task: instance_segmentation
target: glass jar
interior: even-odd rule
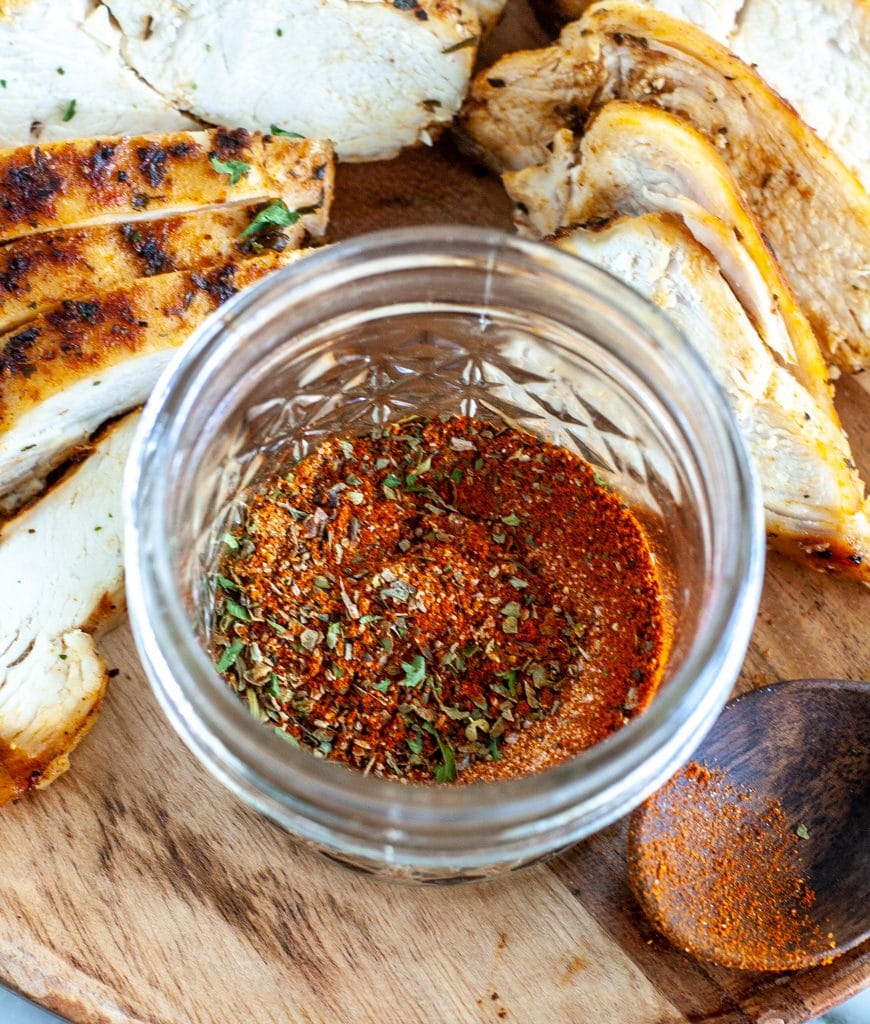
[[[744,658],[759,601],[765,542],[758,489],[727,401],[700,359],[663,314],[611,276],[555,249],[488,230],[427,227],[369,235],[322,250],[237,296],[200,329],[163,376],[144,414],[125,482],[127,587],[132,625],[146,672],[166,714],[189,747],[228,788],[294,835],[344,863],[388,877],[432,881],[489,876],[550,855],[627,813],[687,761],[724,704]],[[216,559],[222,532],[234,525],[240,496],[262,476],[300,458],[323,438],[362,434],[376,424],[413,414],[469,414],[519,426],[584,456],[629,505],[644,525],[664,579],[675,637],[660,689],[647,710],[609,738],[566,763],[523,779],[463,786],[411,785],[373,778],[291,747],[253,718],[217,673],[205,648],[210,595],[203,581]]]

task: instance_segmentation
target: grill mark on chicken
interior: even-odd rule
[[[242,127],[232,131],[218,129],[215,134],[214,149],[210,154],[221,160],[236,159],[249,148],[251,141],[251,133]]]
[[[176,159],[183,159],[190,156],[195,156],[200,152],[200,148],[197,144],[185,143],[184,142],[171,145],[166,148],[169,155]]]
[[[9,338],[0,354],[0,379],[19,375],[26,378],[31,376],[35,370],[35,366],[27,354],[39,338],[41,333],[40,328],[32,327]]]
[[[150,144],[136,149],[140,172],[152,188],[156,188],[162,185],[167,172],[168,152],[155,144]]]
[[[90,157],[84,161],[84,174],[99,186],[105,185],[111,174],[114,164],[116,146],[98,141],[94,146],[94,150]]]
[[[149,326],[148,321],[139,318],[133,308],[130,297],[122,292],[114,292],[99,300],[64,300],[58,309],[46,314],[45,321],[60,336],[59,349],[62,354],[83,363],[94,361],[99,362],[101,355],[99,351],[92,351],[95,331],[101,339],[103,345],[111,348],[119,346],[134,350],[145,329]]]
[[[7,261],[5,271],[0,271],[0,288],[9,293],[15,293],[21,290],[21,283],[23,278],[31,268],[33,261],[29,256],[23,253],[16,253]]]
[[[207,293],[217,304],[221,304],[237,293],[239,288],[234,284],[237,268],[234,264],[227,264],[205,275],[192,273],[190,277],[191,281],[198,289]]]
[[[60,142],[14,150],[0,150],[0,242],[64,227],[78,227],[130,220],[147,220],[205,209],[282,199],[290,209],[310,208],[324,191],[328,204],[332,189],[332,146],[329,142],[283,137],[265,137],[242,130],[215,129],[203,132]],[[228,176],[215,170],[208,157],[244,159],[249,171],[230,187]],[[317,236],[326,228],[327,208],[306,219],[308,228]]]
[[[55,305],[60,296],[77,297],[112,288],[127,280],[216,265],[225,260],[258,255],[265,250],[298,249],[306,242],[309,224],[321,222],[323,213],[302,214],[298,222],[285,228],[258,232],[245,239],[240,239],[261,206],[257,203],[189,213],[176,217],[99,226],[30,236],[0,245],[0,336],[26,324]],[[309,177],[310,186],[321,199],[321,184]]]
[[[120,235],[129,248],[139,260],[142,266],[143,276],[151,276],[175,270],[175,263],[167,252],[165,245],[166,225],[161,223],[158,228],[136,227],[130,224],[123,225],[120,230]]]
[[[0,180],[0,205],[5,212],[8,220],[16,224],[32,219],[36,215],[51,216],[55,210],[55,198],[63,186],[63,179],[43,152],[37,147],[32,150],[32,162],[10,167]]]

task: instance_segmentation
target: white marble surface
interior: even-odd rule
[[[42,1009],[1,988],[0,989],[0,1024],[60,1024],[61,1018]],[[815,1024],[870,1024],[870,987],[849,1001],[818,1020]]]

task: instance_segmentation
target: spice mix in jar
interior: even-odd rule
[[[213,580],[215,597],[211,645],[216,667],[256,717],[292,744],[374,775],[414,782],[494,781],[533,773],[568,759],[614,732],[650,701],[661,675],[670,636],[659,577],[640,525],[626,506],[579,456],[513,427],[464,417],[433,419],[413,417],[361,436],[326,440],[284,475],[267,479],[249,496],[242,525],[224,535],[222,559]]]

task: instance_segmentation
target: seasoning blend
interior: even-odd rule
[[[827,960],[837,945],[829,924],[822,924],[813,909],[817,897],[808,882],[808,869],[802,854],[809,833],[803,823],[789,821],[780,802],[733,783],[722,769],[692,762],[647,801],[648,814],[635,814],[631,822],[628,847],[629,877],[635,896],[654,926],[688,952],[727,967],[757,970],[791,970]],[[672,929],[682,928],[679,937]]]
[[[212,647],[217,668],[257,717],[294,745],[379,776],[418,782],[491,781],[529,774],[569,758],[615,731],[649,702],[661,675],[669,636],[660,585],[646,541],[635,518],[584,461],[566,450],[504,425],[458,417],[441,421],[412,417],[362,437],[327,440],[283,477],[271,479],[250,498],[243,527],[224,535],[224,556],[216,576]]]

